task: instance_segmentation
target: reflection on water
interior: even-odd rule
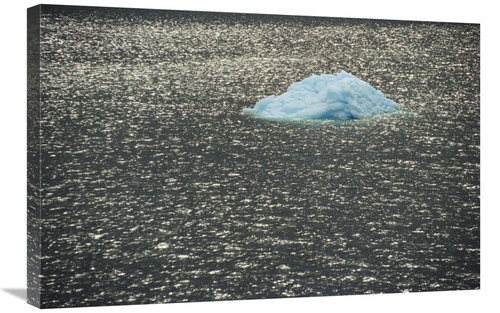
[[[104,9],[66,9],[45,6],[42,15],[42,203],[42,306],[53,307],[310,296],[468,289],[479,289],[479,25],[314,18],[163,11]],[[313,74],[334,73],[344,70],[366,81],[402,106],[402,111],[372,119],[346,122],[281,122],[260,120],[240,112],[265,96],[283,93],[288,85]]]

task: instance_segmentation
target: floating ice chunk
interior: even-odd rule
[[[271,96],[258,101],[254,108],[244,108],[243,112],[250,113],[262,118],[296,120],[310,120],[314,119],[343,120],[369,118],[379,114],[393,112],[399,109],[398,103],[384,97],[382,93],[358,78],[341,70],[340,74],[334,75],[328,74],[314,75],[289,86],[286,92],[278,96]]]
[[[165,249],[169,248],[169,244],[164,242],[160,243],[155,247],[158,249]]]

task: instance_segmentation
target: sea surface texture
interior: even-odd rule
[[[43,6],[41,17],[41,252],[41,307],[62,307],[288,297],[321,296],[478,289],[480,285],[480,182],[479,25],[261,15]],[[363,80],[400,105],[399,111],[367,119],[348,121],[272,121],[241,112],[267,96],[283,94],[289,85],[313,75],[338,73],[343,70]]]

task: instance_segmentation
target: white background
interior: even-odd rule
[[[495,77],[499,70],[498,63],[495,59],[498,55],[496,48],[500,29],[497,19],[498,11],[494,1],[385,1],[338,1],[334,0],[282,1],[259,0],[233,1],[192,1],[104,0],[100,1],[53,1],[45,4],[84,5],[141,8],[298,15],[431,21],[481,23],[481,291],[428,292],[422,293],[284,299],[153,305],[142,305],[65,309],[65,311],[98,312],[256,312],[299,312],[308,311],[343,312],[494,312],[499,309],[495,298],[499,280],[496,250],[499,246],[498,221],[495,178],[500,174],[496,163],[496,142],[499,142],[497,122],[499,100],[494,97],[500,80]],[[1,205],[0,232],[0,304],[2,312],[33,312],[38,309],[26,304],[25,296],[26,282],[26,9],[40,3],[33,1],[11,1],[4,1],[0,11],[0,51],[1,55],[0,114],[0,167],[0,201]]]

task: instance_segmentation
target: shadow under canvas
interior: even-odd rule
[[[26,288],[5,288],[2,290],[16,297],[25,301],[26,301],[27,297],[27,292]]]

